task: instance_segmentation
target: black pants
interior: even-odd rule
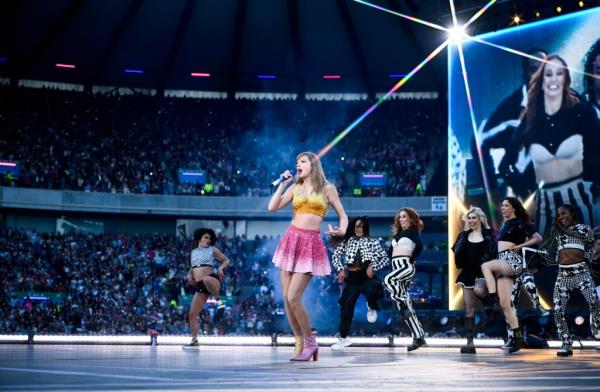
[[[366,274],[366,270],[350,271],[345,280],[345,286],[338,302],[341,307],[341,313],[339,330],[341,338],[346,338],[349,334],[354,315],[355,306],[358,299],[361,294],[365,296],[369,307],[375,310],[379,310],[378,300],[383,297],[383,289],[377,278],[368,278]]]

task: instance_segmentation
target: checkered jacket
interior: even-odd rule
[[[333,266],[338,272],[349,266],[353,265],[359,249],[361,254],[361,264],[365,267],[371,264],[374,271],[384,268],[389,262],[389,258],[377,239],[362,237],[351,236],[348,240],[344,240],[336,249],[333,255],[332,260]]]

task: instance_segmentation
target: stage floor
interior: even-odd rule
[[[496,348],[480,348],[476,355],[461,355],[456,348],[425,348],[409,353],[402,347],[350,347],[341,352],[333,351],[326,346],[320,349],[318,362],[292,363],[288,360],[293,347],[227,346],[201,346],[197,351],[185,350],[178,346],[38,345],[11,345],[0,345],[0,391],[49,391],[178,390],[246,390],[269,391],[297,390],[308,391],[443,391],[600,391],[600,351],[593,349],[576,349],[572,358],[558,358],[554,349],[527,349],[508,356]]]

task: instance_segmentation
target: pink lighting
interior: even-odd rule
[[[340,79],[343,77],[340,75],[323,75],[322,78],[325,79]]]
[[[55,66],[59,68],[63,68],[74,69],[76,68],[76,66],[72,64],[56,63]]]
[[[18,165],[16,163],[8,162],[0,162],[0,166],[15,167]]]
[[[196,72],[192,72],[191,75],[193,77],[209,77],[212,75],[209,73],[204,73]]]

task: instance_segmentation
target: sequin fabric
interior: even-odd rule
[[[331,274],[331,269],[326,248],[321,238],[319,230],[300,229],[292,225],[290,225],[276,248],[273,258],[273,263],[280,269],[291,272],[310,273],[315,276],[322,276]]]

